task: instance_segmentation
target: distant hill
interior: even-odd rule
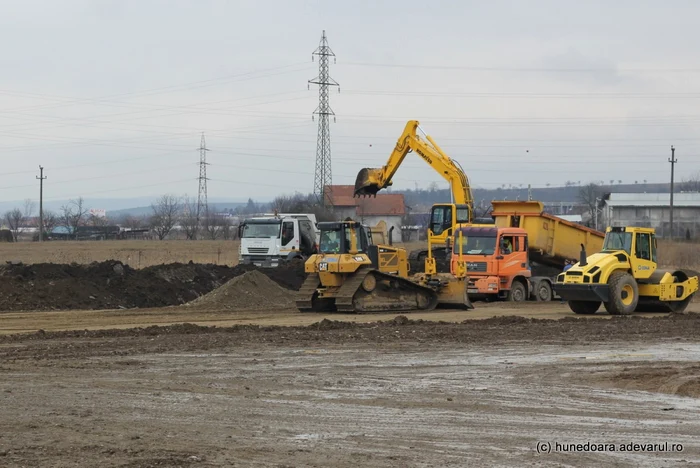
[[[432,204],[449,202],[451,198],[451,193],[449,189],[426,190],[393,190],[392,193],[404,193],[406,204],[415,211],[427,211]],[[582,187],[576,185],[565,187],[532,188],[532,200],[541,201],[547,203],[581,203],[580,195]],[[517,188],[508,188],[486,189],[478,188],[472,189],[475,200],[475,205],[488,204],[494,200],[528,200],[528,187]],[[603,185],[599,186],[602,193],[620,192],[633,193],[668,193],[671,184],[650,184],[633,184]],[[683,187],[679,187],[675,192],[679,192]]]
[[[153,211],[150,205],[146,206],[142,206],[117,210],[108,210],[107,215],[111,218],[119,218],[125,216],[131,216],[138,217],[152,215]],[[234,210],[238,207],[247,205],[244,203],[240,203],[236,202],[232,203],[209,203],[209,209],[218,212]]]
[[[137,216],[152,213],[150,206],[158,197],[143,197],[123,198],[105,199],[85,197],[84,202],[85,206],[89,208],[100,209],[106,210],[108,216],[120,216],[126,214]],[[210,206],[215,205],[223,210],[246,204],[247,199],[229,198],[231,199],[210,198]],[[0,201],[0,216],[7,211],[17,208],[23,209],[24,205],[24,201],[18,200],[13,201]],[[68,204],[69,200],[44,200],[44,209],[49,211],[59,212],[61,207]],[[35,205],[34,215],[38,214],[38,199],[34,199]]]

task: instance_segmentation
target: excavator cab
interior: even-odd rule
[[[434,204],[431,209],[429,229],[434,236],[440,236],[446,238],[441,242],[444,244],[447,238],[451,236],[455,227],[464,224],[471,224],[472,217],[469,205],[445,204]]]

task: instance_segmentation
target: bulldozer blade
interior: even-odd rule
[[[359,171],[356,179],[354,193],[354,197],[365,196],[376,196],[377,192],[383,188],[380,180],[382,169],[364,168]]]
[[[455,278],[450,275],[443,281],[443,285],[438,292],[438,305],[457,307],[467,310],[473,309],[475,308],[469,298],[467,291],[468,280],[461,278]],[[438,275],[444,277],[446,275]]]

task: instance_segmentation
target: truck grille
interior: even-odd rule
[[[261,254],[263,255],[268,253],[269,249],[270,248],[263,248],[253,247],[249,247],[247,251],[251,254]]]
[[[467,271],[480,272],[486,272],[487,270],[487,263],[485,262],[471,262],[467,263]]]

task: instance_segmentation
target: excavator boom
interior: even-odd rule
[[[471,212],[473,207],[473,197],[467,176],[457,162],[449,158],[434,141],[431,137],[426,135],[426,140],[421,139],[418,135],[419,121],[411,120],[406,125],[403,133],[399,139],[386,165],[380,168],[364,168],[358,172],[355,185],[354,196],[370,196],[375,195],[381,190],[392,185],[392,178],[409,152],[414,151],[437,172],[450,183],[453,198],[452,203],[469,206]]]

